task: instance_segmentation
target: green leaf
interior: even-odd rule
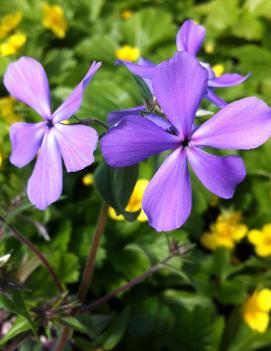
[[[139,78],[141,77],[135,75],[134,78],[136,82],[139,89],[140,94],[143,98],[147,105],[149,104],[147,103],[152,103],[153,101],[153,97],[152,93],[151,93],[149,88],[142,78]]]
[[[18,316],[15,321],[11,328],[5,336],[4,335],[0,341],[0,347],[4,346],[7,342],[14,338],[18,335],[28,331],[31,330],[31,325],[27,319],[22,316]]]
[[[89,334],[90,332],[84,325],[81,321],[74,317],[62,317],[57,320],[62,324],[67,326],[84,334],[90,335]]]
[[[140,211],[132,213],[126,212],[125,209],[133,190],[138,177],[138,165],[133,166],[129,167],[117,168],[113,168],[109,166],[102,162],[96,170],[94,176],[95,184],[100,194],[105,201],[116,210],[117,213],[121,213],[128,221],[132,221],[136,219]]]

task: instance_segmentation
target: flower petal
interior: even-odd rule
[[[219,77],[212,79],[214,80],[209,80],[209,81],[208,85],[211,87],[228,87],[238,85],[242,83],[247,79],[249,78],[251,74],[250,73],[245,76],[235,73],[231,74],[227,73],[225,74],[223,74]]]
[[[215,93],[213,90],[213,89],[208,88],[205,97],[207,99],[217,106],[221,108],[227,105],[227,103],[217,95]]]
[[[125,65],[130,72],[138,76],[146,78],[151,78],[156,65],[152,64],[138,64],[132,63],[128,61],[120,60],[116,60],[115,64],[116,63],[118,65]]]
[[[60,152],[54,135],[53,128],[45,134],[40,151],[38,158],[31,176],[28,181],[27,192],[29,199],[38,209],[42,210],[46,209],[49,205],[59,199],[61,195],[62,189],[62,164]]]
[[[132,108],[124,109],[110,112],[108,115],[107,119],[109,124],[112,125],[113,125],[119,122],[122,118],[127,116],[130,115],[139,115],[146,110],[145,104],[140,106],[137,106]]]
[[[206,32],[204,27],[200,25],[198,25],[192,20],[188,20],[183,23],[183,24],[177,34],[176,40],[177,50],[179,51],[183,51],[183,50],[194,56],[196,56],[202,45],[205,38],[205,32]]]
[[[31,57],[21,57],[19,60],[9,65],[4,76],[4,85],[11,95],[31,107],[41,116],[45,119],[49,119],[51,115],[50,106],[50,93],[48,80],[45,71],[40,63]]]
[[[207,88],[208,73],[206,69],[201,66],[195,58],[184,52],[177,52],[173,58],[156,66],[152,79],[154,93],[163,111],[171,122],[178,130],[181,138],[183,139],[189,136],[191,132],[191,127],[201,100],[206,92]]]
[[[208,120],[195,131],[192,137],[192,144],[198,146],[208,146],[220,149],[229,149],[233,150],[238,149],[252,149],[257,147],[264,143],[271,135],[271,109],[261,100],[255,97],[248,97],[229,104]]]
[[[96,63],[97,62],[93,62],[86,75],[85,76],[73,91],[58,108],[55,112],[54,111],[53,118],[54,122],[59,122],[66,119],[70,118],[74,113],[78,111],[82,102],[83,96],[84,91],[90,82],[97,70],[100,68],[101,64],[100,62]]]
[[[94,156],[93,154],[96,149],[98,140],[98,135],[95,129],[87,126],[79,125],[71,125],[55,124],[55,136],[62,156],[67,170],[69,172],[73,172],[78,171],[90,165],[94,162]]]
[[[191,211],[192,197],[190,179],[187,164],[185,151],[180,148],[171,153],[163,163],[152,179],[143,196],[142,207],[148,218],[150,225],[154,227],[156,231],[168,231],[176,229],[182,226],[187,219]]]
[[[112,127],[106,135],[102,138],[101,145],[104,158],[108,164],[114,167],[123,167],[135,164],[147,158],[152,155],[161,153],[166,150],[175,148],[178,144],[178,139],[175,135],[168,133],[147,118],[135,116],[129,116],[122,119],[117,126]]]
[[[45,122],[37,123],[27,123],[19,122],[13,124],[10,129],[10,137],[12,148],[12,152],[10,158],[10,162],[17,167],[21,168],[31,162],[37,153],[39,148],[40,148],[45,131]]]
[[[209,154],[198,148],[192,147],[188,149],[187,154],[188,160],[194,172],[207,189],[218,196],[227,199],[233,196],[236,186],[244,179],[246,174],[244,162],[239,156],[218,156]]]

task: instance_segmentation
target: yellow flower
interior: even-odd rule
[[[271,254],[271,224],[265,224],[261,230],[255,229],[250,230],[248,234],[248,240],[255,246],[255,250],[258,256],[263,256],[261,257],[270,256]]]
[[[125,10],[121,12],[121,17],[125,20],[126,20],[132,16],[133,14],[134,13],[130,10]]]
[[[93,174],[89,173],[85,175],[82,179],[82,181],[85,186],[89,186],[93,184],[94,183],[94,179]]]
[[[22,13],[20,12],[15,12],[17,13],[7,15],[3,17],[0,23],[0,38],[4,38],[4,37],[18,26],[22,19]]]
[[[16,99],[10,96],[8,96],[6,97],[0,98],[0,117],[1,117],[9,124],[21,120],[20,115],[17,114],[14,109],[15,108],[16,100]]]
[[[125,209],[128,212],[135,212],[140,210],[141,209],[141,211],[138,217],[137,218],[138,221],[143,222],[147,221],[147,217],[143,210],[141,208],[141,203],[142,201],[143,195],[149,183],[149,181],[145,179],[139,179],[136,184],[132,193],[129,201]],[[115,220],[121,221],[125,218],[121,215],[117,215],[114,209],[110,207],[108,213],[111,218]]]
[[[139,48],[128,46],[130,45],[124,45],[115,51],[115,55],[117,59],[121,60],[130,61],[136,61],[138,60],[140,56],[140,52]]]
[[[271,309],[271,289],[263,289],[261,290],[256,290],[253,295],[248,298],[243,307],[242,315],[244,320],[248,326],[256,332],[263,333],[267,330],[269,322],[269,315],[268,313]]]
[[[26,35],[22,33],[16,33],[12,35],[6,40],[2,43],[0,45],[0,56],[7,56],[15,54],[25,43],[27,39]]]
[[[210,231],[202,235],[201,240],[202,245],[208,249],[214,250],[218,247],[224,247],[232,250],[235,246],[236,242],[240,241],[247,233],[248,229],[246,225],[241,222],[241,212],[227,212],[218,216],[217,221],[210,226]]]
[[[204,49],[207,54],[213,54],[214,52],[215,46],[213,42],[210,41],[208,42],[204,45]]]
[[[3,159],[3,155],[0,151],[0,167],[2,165]]]
[[[63,9],[61,6],[57,5],[50,5],[46,3],[46,4],[43,5],[43,9],[44,15],[42,23],[43,27],[50,30],[59,38],[64,38],[67,30],[67,22],[65,18]]]
[[[224,72],[225,68],[223,64],[217,64],[213,66],[212,69],[214,72],[216,77],[220,77]]]

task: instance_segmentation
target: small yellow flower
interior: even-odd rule
[[[129,201],[125,209],[128,212],[135,212],[140,210],[141,209],[139,216],[137,218],[138,221],[143,222],[147,221],[147,217],[143,210],[141,208],[141,204],[143,196],[144,193],[149,183],[149,181],[145,179],[139,179],[136,184],[132,193]],[[117,215],[114,209],[110,207],[108,213],[111,218],[115,220],[121,221],[125,218],[121,215]]]
[[[3,17],[0,23],[0,38],[4,38],[4,37],[18,26],[22,19],[22,13],[20,12],[15,12],[17,13],[7,15]]]
[[[136,47],[132,47],[128,45],[124,45],[115,51],[115,55],[117,59],[127,61],[133,62],[138,60],[140,56],[140,49]]]
[[[248,228],[245,224],[241,223],[241,212],[227,212],[218,216],[217,221],[210,226],[210,231],[203,234],[201,238],[201,242],[203,246],[210,250],[214,250],[218,247],[224,247],[232,250],[235,246],[236,242],[240,241],[243,237],[247,234]]]
[[[271,223],[263,226],[261,230],[255,229],[250,230],[248,234],[248,240],[255,246],[255,250],[257,255],[263,257],[270,256],[271,254]]]
[[[93,184],[94,183],[94,179],[93,174],[89,173],[85,175],[82,179],[82,181],[85,186],[89,186]]]
[[[129,18],[133,15],[133,12],[130,10],[125,10],[121,12],[121,15],[122,19],[127,20]]]
[[[0,153],[0,166],[2,165],[3,159],[3,155],[1,151]]]
[[[212,69],[214,72],[216,77],[219,77],[224,73],[225,69],[224,65],[222,64],[217,64],[213,66]]]
[[[210,41],[208,42],[204,45],[204,49],[207,54],[213,54],[214,52],[215,46],[213,42]]]
[[[0,56],[7,56],[15,54],[21,47],[23,47],[27,39],[26,35],[22,33],[16,33],[12,35],[6,40],[2,43],[0,45]]]
[[[0,117],[4,119],[8,124],[21,120],[20,115],[18,115],[15,111],[15,109],[16,99],[10,96],[5,97],[1,98],[0,99]]]
[[[44,15],[42,23],[43,27],[50,30],[59,38],[64,38],[66,34],[67,28],[68,27],[67,22],[65,18],[63,9],[61,6],[54,4],[55,5],[50,5],[46,3],[46,4],[43,5],[43,9]]]
[[[271,289],[263,289],[261,290],[256,290],[253,295],[248,298],[243,307],[242,315],[244,320],[248,326],[256,332],[263,333],[267,330],[269,322],[269,314],[268,314],[271,309]]]

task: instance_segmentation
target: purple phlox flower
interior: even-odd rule
[[[196,56],[204,41],[206,32],[205,28],[201,25],[196,24],[193,20],[186,20],[178,31],[176,38],[177,51],[185,51],[191,55]],[[205,97],[219,107],[224,107],[227,103],[214,93],[214,89],[217,88],[229,87],[238,85],[244,82],[250,75],[250,73],[245,76],[235,73],[232,74],[228,73],[223,74],[219,77],[216,77],[215,72],[211,68],[209,64],[204,62],[200,62],[208,71],[209,74],[208,79],[208,85],[206,91]],[[137,64],[126,61],[117,60],[117,64],[124,64],[133,74],[150,79],[155,66],[149,61],[145,60],[143,65],[139,62]]]
[[[114,167],[126,167],[137,163],[151,156],[168,150],[172,150],[149,183],[143,198],[143,208],[148,217],[150,224],[158,231],[168,231],[178,228],[183,225],[189,216],[192,204],[192,195],[188,164],[204,186],[211,192],[220,197],[227,199],[232,197],[236,187],[246,176],[244,161],[238,156],[218,156],[205,152],[203,147],[233,150],[255,148],[264,143],[271,135],[271,109],[263,102],[255,97],[245,98],[229,104],[197,128],[192,128],[196,112],[205,93],[208,82],[208,73],[194,57],[183,51],[176,53],[173,58],[156,66],[152,74],[152,83],[155,95],[160,106],[175,129],[177,133],[169,133],[148,119],[136,116],[126,116],[103,137],[101,142],[102,152],[107,163]]]
[[[4,85],[11,95],[32,108],[44,119],[41,123],[14,123],[10,130],[10,136],[12,147],[12,152],[10,158],[11,163],[19,168],[23,167],[33,160],[37,153],[38,157],[32,174],[28,181],[27,192],[30,201],[39,209],[45,209],[59,198],[62,192],[62,158],[68,172],[78,171],[93,163],[94,159],[93,153],[96,148],[98,137],[97,132],[88,126],[80,125],[66,125],[61,122],[70,118],[79,109],[82,102],[84,90],[101,64],[94,62],[85,76],[73,91],[57,109],[54,113],[51,113],[49,83],[45,72],[41,64],[31,57],[23,57],[9,65],[4,77]]]

